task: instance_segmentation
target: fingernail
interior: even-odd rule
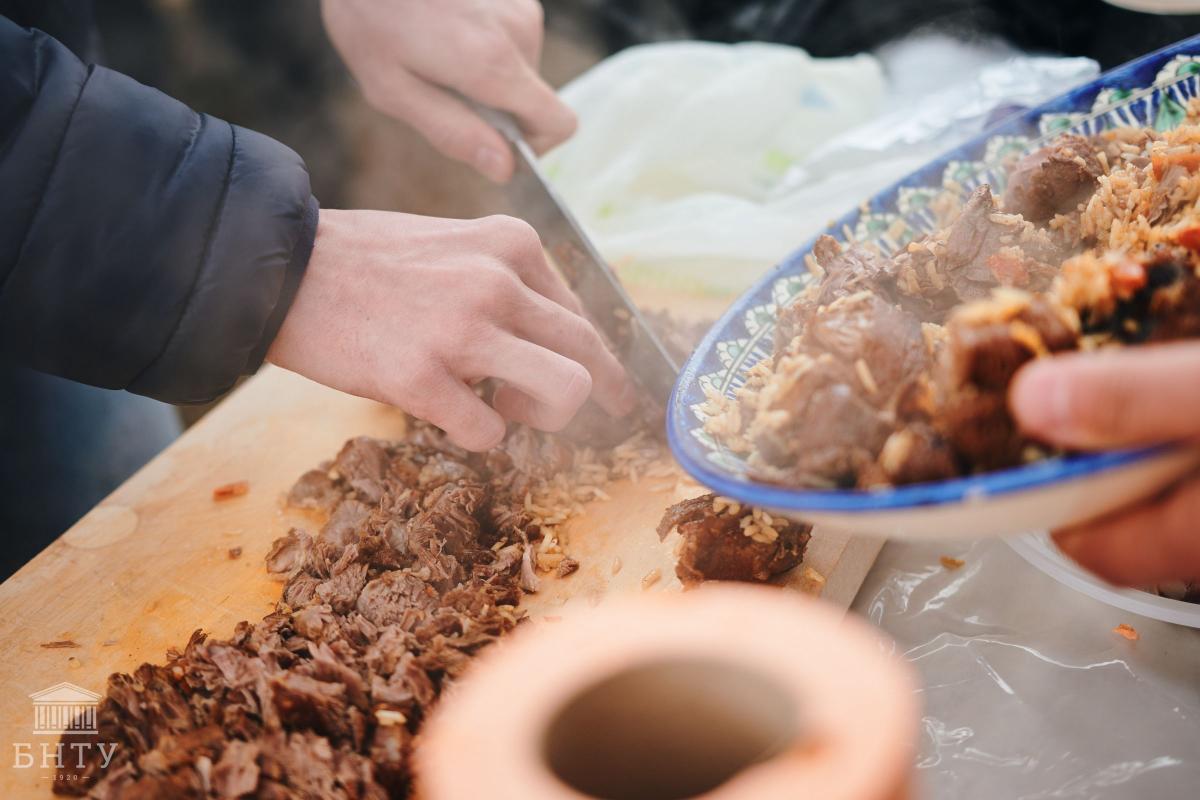
[[[483,146],[478,149],[475,155],[474,164],[479,171],[494,182],[501,183],[505,182],[508,177],[506,160],[503,154],[488,146]]]

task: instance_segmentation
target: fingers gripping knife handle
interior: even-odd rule
[[[524,144],[524,137],[514,117],[509,113],[483,105],[471,100],[467,100],[468,105],[486,122],[497,130],[508,140],[515,145]]]

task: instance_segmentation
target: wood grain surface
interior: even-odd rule
[[[315,531],[321,521],[284,508],[283,496],[300,473],[335,454],[345,439],[362,434],[394,438],[404,432],[404,415],[382,405],[339,393],[282,370],[267,367],[0,587],[0,743],[0,798],[49,796],[54,769],[42,767],[41,745],[55,746],[58,737],[35,734],[31,694],[64,681],[102,694],[110,672],[131,670],[144,661],[161,662],[168,647],[181,647],[195,628],[226,637],[239,620],[258,620],[272,609],[281,587],[266,575],[263,559],[273,540],[295,525]],[[673,571],[673,536],[661,543],[653,531],[665,506],[701,489],[696,487],[662,490],[662,480],[609,486],[611,500],[594,502],[568,527],[569,552],[581,562],[581,570],[566,579],[546,579],[541,591],[522,604],[534,620],[554,617],[618,592],[679,590]],[[799,568],[784,583],[847,607],[878,553],[880,543],[817,531],[804,562],[826,579],[823,584]],[[214,487],[244,479],[250,488],[245,495],[222,501],[213,500]],[[30,768],[16,768],[17,752],[32,752],[35,762]],[[656,569],[662,577],[647,589],[643,580]]]

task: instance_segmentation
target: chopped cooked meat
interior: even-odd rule
[[[1065,310],[1040,297],[1012,291],[998,291],[992,301],[970,305],[953,316],[947,326],[948,340],[948,371],[951,390],[970,385],[989,391],[1004,391],[1018,368],[1032,358],[1076,347],[1079,333],[1073,320]]]
[[[331,512],[318,537],[295,528],[274,542],[267,557],[268,572],[286,583],[275,611],[256,624],[240,623],[230,638],[216,641],[198,632],[162,666],[144,665],[130,675],[113,675],[97,716],[102,738],[119,744],[110,766],[102,771],[94,750],[83,770],[63,768],[88,779],[55,782],[56,791],[111,796],[222,796],[366,798],[405,797],[411,792],[410,759],[415,735],[443,689],[462,675],[475,654],[517,625],[522,591],[537,589],[532,556],[545,531],[523,498],[575,465],[580,451],[559,439],[518,427],[502,448],[481,456],[459,450],[430,427],[416,422],[407,438],[394,443],[365,438],[350,440],[328,468],[307,472],[288,497],[293,505]],[[778,569],[791,551],[781,544],[775,557],[755,551],[751,572]],[[578,568],[578,562],[563,554],[553,566],[564,576]]]
[[[283,537],[276,539],[266,557],[267,569],[270,574],[276,577],[291,578],[303,570],[309,561],[312,547],[312,539],[310,535],[299,529],[293,528]]]
[[[912,377],[925,369],[929,358],[920,324],[917,319],[873,294],[862,292],[845,296],[818,310],[809,321],[804,338],[809,353],[827,352],[844,363],[854,365],[858,394],[873,405],[882,408],[894,407],[896,396]]]
[[[960,301],[976,299],[985,295],[997,282],[988,261],[1017,234],[1019,219],[998,221],[994,199],[987,185],[975,189],[957,217],[944,232],[926,240],[913,243],[896,258],[895,267],[898,285],[904,294],[925,300],[929,308],[930,317],[923,317],[927,321],[940,321],[947,310]]]
[[[379,502],[383,493],[388,461],[385,442],[368,437],[357,437],[346,442],[334,460],[331,470],[349,489],[357,494],[362,501],[372,505]]]
[[[257,761],[260,750],[258,743],[235,740],[229,742],[213,767],[211,774],[211,784],[213,793],[219,798],[236,798],[254,792],[258,785],[260,770]]]
[[[928,422],[917,422],[898,430],[887,439],[879,456],[877,467],[882,474],[881,479],[873,480],[874,472],[860,478],[859,485],[868,488],[874,485],[897,485],[946,479],[959,474],[959,467],[953,448]]]
[[[670,506],[657,527],[661,539],[677,529],[681,537],[676,573],[686,587],[705,580],[766,581],[799,565],[810,536],[811,527],[728,501],[713,494],[707,494]]]
[[[1009,173],[1004,199],[1004,210],[1017,214],[1032,222],[1043,222],[1058,214],[1072,211],[1087,200],[1096,188],[1099,178],[1105,171],[1095,146],[1083,137],[1075,135],[1062,135],[1045,147],[1024,156]]]
[[[1018,430],[1008,410],[1007,388],[1018,369],[1031,359],[1077,347],[1079,333],[1073,319],[1065,309],[1041,297],[1008,290],[998,290],[992,300],[967,306],[954,315],[947,326],[948,337],[947,356],[942,375],[944,402],[935,423],[963,461],[976,467],[991,469],[1019,464],[1029,442]]]
[[[213,489],[213,500],[222,501],[242,496],[248,493],[249,485],[247,481],[242,480],[222,485]]]
[[[294,484],[287,496],[287,503],[294,508],[305,508],[331,512],[343,497],[343,493],[329,475],[327,470],[315,469],[307,472]]]
[[[853,484],[859,468],[874,461],[892,427],[887,415],[869,402],[858,388],[861,378],[827,354],[816,359],[801,355],[780,360],[775,379],[758,397],[757,413],[748,433],[762,462],[753,464],[761,478],[782,482],[818,482],[827,485]]]
[[[912,243],[895,258],[894,267],[900,305],[926,322],[941,322],[949,310],[960,302],[982,299],[998,284],[1039,291],[1047,289],[1054,274],[1060,250],[1049,233],[1032,225],[1018,215],[999,213],[989,187],[984,185],[977,188],[967,200],[962,210],[945,231]]]
[[[281,673],[272,679],[269,685],[269,693],[280,722],[285,727],[311,730],[336,741],[353,739],[355,735],[354,726],[355,720],[346,701],[346,687],[340,683],[319,681],[293,670]]]
[[[338,504],[323,527],[320,534],[322,539],[338,547],[343,547],[357,540],[359,530],[368,518],[372,508],[365,503],[349,497]]]
[[[368,582],[357,599],[357,611],[378,626],[397,625],[405,630],[413,630],[440,601],[438,592],[410,570],[392,570]]]
[[[855,244],[844,249],[831,236],[822,235],[813,246],[813,256],[823,275],[815,301],[818,306],[827,306],[839,299],[867,291],[878,294],[886,294],[885,287],[890,286],[890,263],[877,252]]]

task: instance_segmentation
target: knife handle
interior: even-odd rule
[[[511,114],[478,102],[460,95],[461,99],[477,114],[486,122],[497,130],[514,145],[524,144],[524,136],[517,122]]]

